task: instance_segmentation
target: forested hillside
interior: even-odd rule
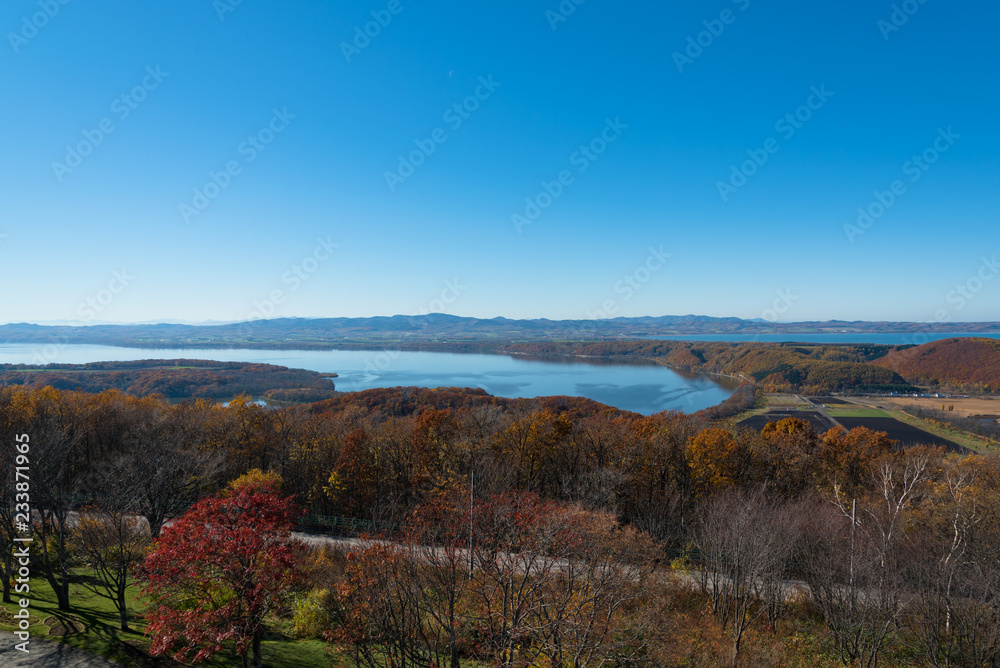
[[[952,338],[902,350],[895,350],[872,363],[877,366],[890,370],[917,384],[939,386],[944,389],[955,389],[991,393],[1000,392],[1000,340],[985,338]]]

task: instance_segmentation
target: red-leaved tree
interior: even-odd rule
[[[277,479],[249,474],[218,496],[200,501],[173,525],[164,529],[151,552],[139,569],[144,592],[152,601],[147,632],[153,639],[151,654],[156,655],[171,653],[176,660],[199,662],[214,656],[228,646],[233,647],[248,668],[252,650],[253,666],[262,667],[261,640],[265,630],[264,619],[283,599],[293,584],[296,574],[296,546],[289,534],[300,511],[292,499],[279,497]]]

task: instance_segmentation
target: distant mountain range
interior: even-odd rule
[[[50,320],[46,321],[40,320],[33,321],[27,324],[33,324],[45,326],[84,326],[107,325],[123,325],[127,326],[136,325],[178,324],[198,326],[231,324],[235,321],[223,320],[205,320],[199,321],[174,319],[128,322],[92,320],[82,323],[78,320],[71,320],[64,319],[60,320]]]
[[[929,323],[841,321],[785,323],[692,315],[584,320],[513,319],[501,318],[484,319],[443,314],[362,318],[287,318],[240,323],[193,325],[172,323],[86,326],[19,324],[0,325],[0,343],[78,343],[135,346],[186,347],[256,346],[261,347],[330,347],[346,344],[354,345],[400,343],[494,341],[595,341],[675,335],[739,335],[853,333],[947,333],[958,331],[972,333],[1000,332],[1000,322],[978,323]]]

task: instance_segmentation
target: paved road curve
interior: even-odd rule
[[[14,649],[14,644],[20,641],[12,633],[0,632],[0,665],[4,668],[120,668],[120,664],[114,663],[102,658],[62,643],[31,639],[29,646],[30,652],[26,654]]]

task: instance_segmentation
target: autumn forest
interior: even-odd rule
[[[263,665],[268,648],[285,643],[317,643],[325,648],[326,661],[368,668],[479,665],[817,666],[990,665],[1000,659],[1000,567],[997,562],[999,465],[994,457],[960,456],[925,447],[899,449],[885,435],[862,428],[815,433],[809,423],[789,417],[752,432],[715,413],[636,415],[577,398],[501,399],[476,390],[399,388],[342,395],[322,403],[266,408],[244,396],[224,406],[203,399],[172,404],[161,398],[14,386],[0,390],[0,428],[6,443],[30,434],[36,567],[67,614],[80,604],[80,583],[114,603],[119,628],[102,651],[111,656],[161,655],[187,661],[238,656],[247,665]],[[3,600],[14,601],[15,562],[6,559]],[[17,451],[6,449],[4,471],[12,471]],[[16,536],[7,517],[4,555]]]

